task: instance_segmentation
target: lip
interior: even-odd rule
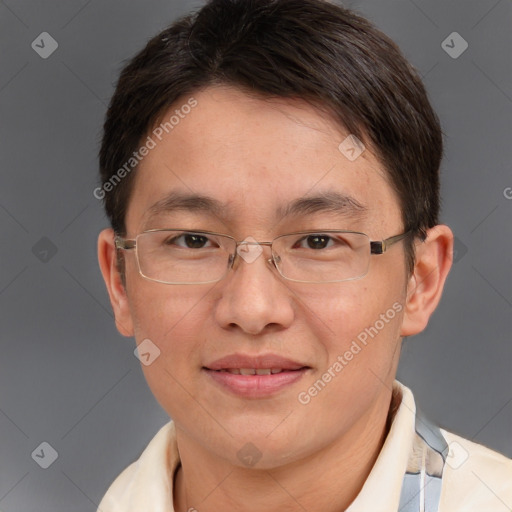
[[[217,360],[201,368],[214,382],[235,395],[246,398],[261,398],[271,396],[300,380],[311,367],[299,362],[273,354],[267,354],[256,356],[250,356],[242,354],[233,354]],[[222,370],[241,369],[282,369],[280,373],[260,375],[245,375],[233,374]]]
[[[279,368],[285,370],[298,370],[307,366],[306,364],[289,359],[273,354],[266,354],[255,356],[251,356],[243,354],[239,354],[235,353],[224,357],[205,365],[205,368],[215,371],[225,369],[250,368],[256,369],[275,368]]]

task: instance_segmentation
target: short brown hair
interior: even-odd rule
[[[151,39],[143,50],[133,57],[122,71],[106,116],[100,155],[100,170],[102,185],[106,184],[139,146],[143,138],[167,110],[181,97],[212,85],[222,84],[235,86],[264,97],[300,98],[329,113],[350,133],[372,147],[399,199],[404,229],[414,234],[405,241],[407,269],[411,272],[414,265],[414,237],[425,239],[427,229],[439,223],[439,170],[443,149],[442,134],[439,121],[429,102],[423,83],[415,70],[402,55],[397,45],[367,20],[350,10],[325,0],[210,0],[197,12],[185,16]],[[125,214],[133,183],[134,173],[129,173],[103,197],[106,212],[116,233],[125,234]]]

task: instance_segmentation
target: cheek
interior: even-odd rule
[[[322,391],[323,400],[339,403],[340,399],[349,405],[351,400],[348,396],[360,396],[361,389],[372,390],[372,384],[381,385],[380,379],[388,381],[399,355],[398,344],[403,314],[405,296],[402,285],[404,275],[396,276],[391,273],[379,283],[376,279],[368,279],[368,284],[358,281],[333,284],[331,292],[316,295],[312,293],[303,301],[308,304],[309,326],[312,334],[317,341],[318,350],[324,350],[326,355],[316,373],[308,384],[313,385],[320,378],[317,388]],[[331,390],[327,394],[323,392],[323,384]],[[341,390],[344,398],[339,394]]]
[[[176,399],[178,403],[180,398],[191,385],[191,378],[196,369],[200,367],[200,357],[205,331],[205,309],[208,305],[202,294],[185,287],[180,287],[148,282],[138,283],[129,296],[137,344],[155,355],[150,364],[144,364],[144,358],[141,359],[142,369],[149,386],[160,403],[167,410],[167,405]],[[143,351],[139,348],[139,354]]]
[[[313,437],[321,435],[325,432],[339,433],[348,429],[363,416],[386,390],[391,388],[399,357],[399,336],[403,307],[399,301],[391,302],[382,299],[370,301],[371,294],[359,295],[359,300],[349,294],[342,294],[340,301],[325,307],[321,310],[328,319],[331,329],[324,329],[324,344],[327,355],[327,362],[314,373],[303,385],[297,398],[298,405],[309,418],[311,432]]]
[[[387,277],[379,281],[370,275],[361,280],[330,284],[328,288],[306,288],[300,291],[301,302],[303,305],[302,314],[306,316],[311,332],[318,341],[324,340],[330,352],[334,350],[343,351],[349,343],[363,333],[360,338],[364,340],[364,331],[377,323],[378,330],[386,333],[389,331],[398,332],[399,319],[397,315],[401,306],[392,307],[396,303],[403,305],[404,291],[401,286],[402,277],[390,272]]]
[[[149,281],[136,274],[130,276],[132,286],[128,288],[128,298],[137,342],[145,338],[150,338],[162,349],[168,350],[189,345],[179,341],[184,336],[195,339],[193,335],[201,332],[201,327],[204,323],[204,314],[207,307],[209,289],[206,285],[200,289],[196,286],[176,285],[170,285]]]

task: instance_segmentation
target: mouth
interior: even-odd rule
[[[220,386],[223,391],[245,398],[262,398],[274,395],[302,379],[306,372],[313,370],[310,366],[272,354],[254,357],[236,354],[220,359],[201,368],[210,377],[215,384]]]
[[[294,371],[298,371],[302,369],[302,368],[295,370],[284,369],[278,368],[264,368],[266,369],[260,368],[257,369],[253,368],[231,368],[227,369],[214,370],[214,371],[221,372],[226,372],[237,375],[273,375],[278,374],[283,372]]]

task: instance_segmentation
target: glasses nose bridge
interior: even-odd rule
[[[271,249],[271,256],[266,260],[268,264],[272,265],[279,271],[277,264],[276,259],[279,260],[281,258],[276,254],[274,258],[273,245],[275,241],[266,241],[260,242],[256,241],[245,240],[241,241],[236,241],[236,245],[233,254],[231,254],[230,259],[231,259],[229,267],[232,268],[236,260],[237,256],[240,256],[238,252],[238,247],[242,245],[265,246],[269,246]]]

